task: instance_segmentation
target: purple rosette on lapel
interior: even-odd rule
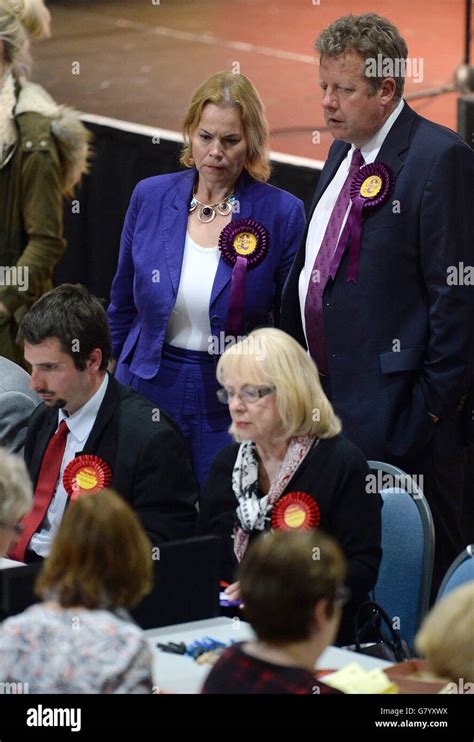
[[[237,337],[243,332],[245,295],[245,284],[247,271],[259,265],[265,257],[269,248],[269,237],[267,229],[261,224],[255,220],[246,218],[230,222],[222,231],[219,238],[219,249],[224,260],[233,267],[227,321],[226,334]]]
[[[393,175],[390,169],[382,163],[375,162],[360,168],[355,174],[352,180],[350,190],[350,196],[352,204],[346,223],[342,233],[331,265],[330,276],[334,279],[341,261],[347,239],[350,233],[350,245],[348,275],[348,280],[356,283],[358,278],[362,221],[363,210],[378,207],[386,201],[393,187]]]

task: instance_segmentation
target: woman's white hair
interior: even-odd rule
[[[341,431],[341,423],[334,411],[321,386],[316,365],[305,350],[289,335],[277,328],[262,328],[253,331],[241,341],[229,347],[220,358],[217,367],[217,380],[224,385],[230,374],[242,384],[275,386],[276,390],[276,406],[282,422],[282,436],[285,440],[298,435],[309,435],[321,438],[332,438]],[[237,441],[241,440],[233,424],[229,431]]]
[[[11,454],[5,448],[0,448],[0,521],[3,523],[14,523],[20,519],[31,509],[33,500],[33,490],[30,478],[24,460],[18,456]]]
[[[50,36],[50,28],[51,16],[43,0],[0,0],[0,39],[3,43],[3,56],[7,65],[12,66],[15,72],[19,74],[28,74],[31,66],[31,59],[29,53],[29,39],[42,39]]]
[[[454,681],[463,680],[474,684],[474,581],[471,580],[451,592],[437,603],[433,607],[425,618],[420,629],[415,638],[415,648],[424,655],[435,672],[442,677],[447,677]]]

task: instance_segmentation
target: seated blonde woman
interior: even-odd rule
[[[27,512],[31,509],[33,501],[33,491],[31,481],[23,459],[10,453],[6,449],[0,448],[0,558],[6,555],[14,539],[21,535],[22,531],[20,521]]]
[[[227,349],[220,359],[217,368],[217,377],[222,386],[218,394],[220,400],[228,405],[232,421],[230,431],[237,443],[225,448],[216,458],[202,496],[199,528],[202,533],[217,534],[223,538],[221,574],[223,580],[232,581],[237,564],[242,560],[250,539],[269,528],[295,530],[321,527],[340,543],[348,565],[348,585],[353,596],[344,613],[338,642],[344,644],[354,641],[354,614],[376,582],[381,554],[380,495],[367,493],[366,478],[369,472],[366,460],[360,450],[340,434],[341,425],[322,389],[314,362],[295,340],[282,331],[272,328],[254,330],[246,339]],[[234,583],[227,591],[229,599],[239,599],[239,585]]]
[[[426,617],[415,639],[415,647],[427,660],[436,674],[440,677],[447,677],[458,684],[457,692],[471,692],[474,687],[474,581],[471,581],[451,592],[432,608]]]
[[[82,496],[68,506],[49,556],[44,563],[35,590],[44,602],[32,606],[21,614],[7,619],[0,627],[0,682],[27,684],[29,693],[151,693],[152,687],[150,650],[141,629],[133,623],[124,609],[134,606],[150,591],[152,582],[151,546],[136,515],[122,498],[112,491],[105,490],[97,494]]]
[[[337,692],[316,681],[314,672],[317,659],[334,640],[338,629],[345,592],[343,583],[346,570],[343,556],[335,541],[319,532],[310,531],[295,533],[276,531],[253,540],[239,571],[245,619],[249,621],[256,634],[256,640],[234,645],[227,649],[211,671],[203,687],[203,693],[270,694],[316,694]]]

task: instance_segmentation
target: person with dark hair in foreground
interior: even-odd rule
[[[25,458],[35,489],[33,510],[23,521],[24,533],[12,548],[9,557],[22,561],[31,561],[47,555],[71,495],[81,487],[88,491],[110,485],[129,502],[138,515],[152,543],[193,536],[196,513],[197,487],[184,441],[178,428],[170,418],[133,390],[118,383],[106,370],[112,348],[105,311],[99,301],[80,285],[63,284],[42,297],[25,316],[19,333],[24,342],[25,357],[32,367],[31,385],[43,400],[30,419],[25,445]]]
[[[336,636],[346,593],[343,583],[346,573],[344,558],[336,542],[319,531],[294,532],[276,531],[258,537],[250,546],[240,567],[239,575],[245,617],[251,624],[257,636],[255,641],[237,644],[227,649],[209,674],[202,690],[205,694],[233,693],[238,694],[271,693],[310,694],[331,693],[336,692],[317,681],[314,674],[316,660]]]
[[[135,606],[150,591],[152,583],[152,560],[150,544],[135,514],[121,497],[112,491],[104,490],[98,494],[81,496],[70,507],[65,515],[53,544],[49,558],[45,561],[36,584],[36,592],[44,602],[32,606],[21,614],[8,619],[0,626],[0,682],[5,683],[19,683],[26,693],[152,693],[151,654],[142,630],[132,622],[125,609]]]

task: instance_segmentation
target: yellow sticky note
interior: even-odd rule
[[[398,693],[398,688],[385,674],[381,668],[375,668],[369,671],[364,670],[358,663],[353,662],[330,675],[326,675],[323,680],[324,683],[347,694],[377,694]]]

